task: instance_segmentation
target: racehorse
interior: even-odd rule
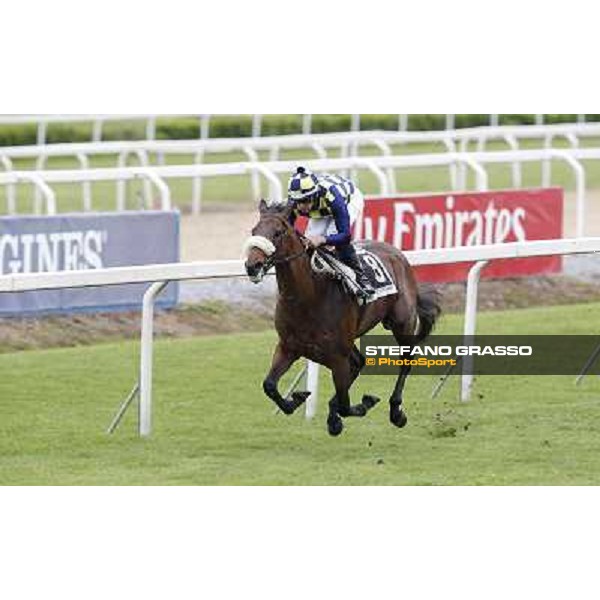
[[[247,275],[255,283],[259,283],[270,268],[275,267],[279,295],[275,315],[275,324],[279,337],[271,368],[263,383],[264,392],[287,415],[293,414],[307,399],[309,392],[294,392],[288,400],[278,392],[278,382],[297,360],[303,357],[331,369],[336,394],[329,403],[328,430],[332,436],[340,435],[344,427],[342,419],[348,417],[363,417],[379,402],[378,398],[366,394],[359,405],[351,405],[349,391],[365,364],[365,359],[355,344],[356,340],[381,323],[392,333],[400,346],[414,346],[430,334],[441,312],[438,293],[434,290],[419,290],[412,268],[400,251],[387,243],[365,242],[359,245],[379,257],[394,281],[398,293],[361,306],[334,280],[314,273],[311,266],[311,249],[307,241],[290,223],[290,207],[285,205],[268,205],[263,199],[260,204],[260,218],[245,246]],[[402,407],[404,387],[411,367],[402,366],[390,400],[390,422],[402,429],[407,423],[407,417]]]

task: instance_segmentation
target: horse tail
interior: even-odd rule
[[[431,333],[442,312],[441,303],[441,293],[437,289],[430,286],[423,286],[419,288],[417,296],[417,312],[420,324],[416,335],[419,341],[426,339]]]

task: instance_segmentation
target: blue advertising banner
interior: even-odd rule
[[[121,213],[68,214],[53,216],[0,217],[0,273],[4,274],[96,269],[115,267],[179,262],[179,212],[142,211]],[[148,284],[130,284],[108,287],[0,294],[0,316],[19,316],[43,313],[58,313],[88,311],[114,311],[139,309]],[[176,305],[178,298],[178,286],[174,282],[160,295],[157,305],[167,309]]]

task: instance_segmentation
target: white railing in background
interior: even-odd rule
[[[353,157],[341,159],[324,159],[303,161],[308,167],[317,171],[328,171],[367,170],[376,177],[380,195],[388,195],[395,192],[395,170],[413,168],[448,167],[451,172],[461,166],[458,179],[450,182],[449,192],[465,190],[467,186],[466,169],[471,169],[475,176],[475,188],[479,191],[489,191],[489,177],[486,168],[490,164],[535,162],[557,160],[564,162],[571,170],[575,179],[576,211],[575,235],[582,238],[585,234],[586,212],[586,175],[582,160],[600,160],[600,149],[563,150],[551,149],[477,153],[457,153],[371,157]],[[8,186],[7,202],[9,215],[16,211],[14,187],[18,182],[31,181],[40,192],[40,198],[45,198],[49,214],[56,210],[56,195],[49,185],[55,183],[76,183],[104,181],[118,181],[116,208],[119,212],[125,209],[124,182],[139,179],[153,183],[159,191],[162,209],[169,210],[172,206],[170,189],[165,181],[176,178],[202,178],[220,176],[254,174],[264,177],[269,184],[269,198],[274,201],[282,201],[285,195],[280,177],[294,171],[299,161],[260,162],[150,167],[133,167],[64,171],[17,171],[0,173],[0,185]],[[152,199],[147,195],[146,206],[153,207]],[[35,205],[35,212],[41,212],[41,203]]]
[[[218,115],[205,114],[199,115],[137,114],[95,114],[65,115],[58,114],[54,115],[0,115],[0,125],[35,125],[37,129],[37,138],[38,144],[45,144],[47,140],[47,129],[49,125],[55,124],[78,123],[92,123],[92,129],[91,139],[99,142],[102,138],[104,123],[124,121],[145,121],[145,136],[148,141],[156,138],[156,123],[158,118],[178,118],[185,117],[197,119],[199,136],[203,139],[208,139],[210,135],[210,126],[211,118]],[[252,137],[260,137],[262,133],[264,114],[247,115],[238,116],[252,116]],[[313,118],[312,114],[297,115],[302,119],[302,133],[307,134],[312,133]],[[398,131],[407,131],[409,127],[410,114],[398,114]],[[351,119],[350,131],[361,131],[361,114],[352,114]],[[445,130],[455,129],[456,115],[445,115]],[[489,116],[489,126],[499,126],[499,114],[493,114]],[[544,125],[544,115],[535,115],[535,125]],[[577,123],[586,123],[586,115],[577,115]],[[238,115],[219,115],[233,117]]]
[[[82,114],[75,115],[70,114],[55,114],[53,115],[0,115],[0,125],[32,125],[37,127],[37,143],[41,145],[47,143],[47,131],[49,125],[76,123],[81,124],[91,123],[92,127],[91,140],[97,142],[102,140],[103,134],[103,127],[105,123],[124,122],[134,122],[141,121],[145,123],[145,140],[152,140],[156,139],[157,123],[158,118],[193,118],[198,120],[198,133],[200,138],[205,139],[210,138],[210,120],[213,115],[207,114],[198,115],[190,114]],[[262,127],[262,115],[252,115],[252,136],[260,136]]]
[[[127,267],[99,270],[48,273],[0,275],[0,293],[88,287],[134,283],[153,283],[144,295],[143,305],[139,380],[128,400],[132,399],[138,389],[140,394],[139,433],[143,436],[150,435],[152,427],[153,337],[153,316],[155,298],[170,281],[241,277],[245,276],[244,267],[240,260]],[[464,328],[464,336],[475,336],[479,277],[484,266],[494,260],[540,256],[600,253],[600,238],[582,238],[580,239],[535,241],[449,249],[406,252],[406,257],[413,266],[475,261],[468,278]],[[471,365],[465,362],[461,382],[461,400],[469,400],[474,379],[469,373]],[[314,416],[318,393],[318,386],[309,388],[311,396],[307,405],[307,416]],[[316,384],[319,380],[314,375],[315,366],[313,366],[313,375],[309,380]]]
[[[278,161],[282,150],[305,150],[321,158],[328,158],[328,152],[335,151],[346,157],[359,157],[364,147],[373,146],[384,156],[392,156],[394,145],[402,145],[432,143],[442,145],[446,152],[467,152],[473,144],[478,152],[484,152],[491,141],[503,141],[512,150],[519,150],[523,140],[542,140],[545,149],[551,149],[557,137],[566,139],[572,149],[577,149],[582,139],[600,137],[600,125],[585,125],[561,125],[476,128],[444,132],[365,132],[313,135],[276,136],[264,138],[249,138],[175,141],[99,142],[76,144],[57,144],[37,146],[0,147],[0,163],[5,171],[15,170],[13,161],[23,159],[36,159],[36,170],[43,170],[49,158],[72,157],[78,161],[82,169],[88,168],[90,157],[100,155],[115,155],[118,167],[124,167],[131,156],[135,157],[141,166],[151,166],[151,155],[156,155],[159,165],[164,164],[166,155],[192,155],[195,164],[201,164],[208,154],[243,152],[251,162],[260,162],[258,152],[269,152],[269,162]],[[202,179],[196,178],[193,183],[192,198],[192,213],[197,214],[201,211],[202,191]],[[465,168],[458,170],[452,162],[449,167],[451,189],[458,189],[465,177]],[[512,187],[521,187],[522,179],[520,163],[515,161],[512,165]],[[546,187],[551,183],[551,160],[544,160],[542,171],[542,185]],[[91,206],[91,189],[88,182],[83,181],[82,188],[84,206]],[[252,171],[252,191],[255,196],[259,194],[259,183],[257,171]],[[388,171],[388,178],[394,192],[396,178]],[[14,190],[8,189],[9,204],[13,204]],[[119,195],[124,193],[123,184],[119,184],[120,188]]]

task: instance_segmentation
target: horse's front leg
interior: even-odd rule
[[[308,392],[295,392],[292,396],[292,400],[287,400],[281,396],[278,390],[278,384],[280,380],[289,370],[299,357],[299,355],[292,353],[287,350],[279,343],[275,351],[271,369],[263,383],[263,388],[266,395],[275,402],[278,407],[284,414],[289,415],[293,414],[306,400],[310,393]]]
[[[356,416],[360,417],[364,416],[379,403],[380,399],[374,396],[368,395],[364,395],[361,404],[353,407],[348,404],[345,407],[346,414],[342,416]],[[354,347],[349,360],[350,364],[350,376],[348,386],[348,393],[359,376],[365,364],[365,360],[358,348]],[[339,435],[333,432],[339,431],[340,434],[342,428],[338,410],[344,412],[344,408],[339,409],[337,402],[337,395],[334,395],[329,404],[330,410],[329,418],[328,422],[331,435]]]
[[[352,361],[349,357],[342,357],[332,368],[333,379],[336,393],[329,405],[329,414],[327,423],[329,432],[332,436],[337,436],[341,434],[343,430],[343,426],[342,417],[364,417],[372,406],[368,406],[361,404],[355,406],[351,406],[350,401],[349,391],[360,371],[358,365],[354,365]]]

